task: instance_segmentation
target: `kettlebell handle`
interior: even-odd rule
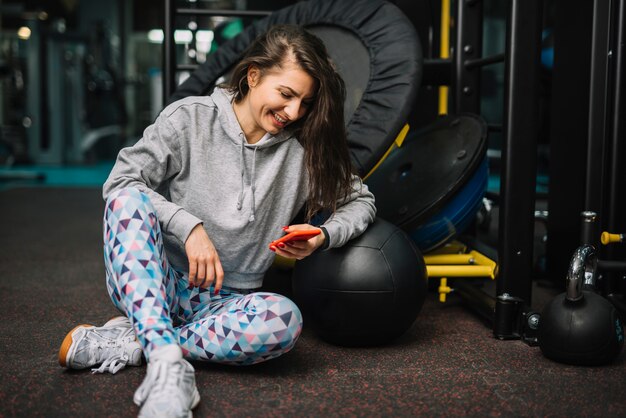
[[[583,295],[583,285],[595,289],[597,262],[597,256],[595,248],[591,245],[586,244],[577,248],[572,256],[566,280],[566,299],[570,301],[576,301],[582,299]]]

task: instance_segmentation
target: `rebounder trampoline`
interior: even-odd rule
[[[249,25],[238,35],[223,44],[177,88],[169,99],[168,103],[188,96],[210,94],[219,79],[228,73],[257,35],[267,30],[271,25],[288,23],[303,25],[322,39],[346,84],[347,97],[344,107],[349,146],[352,160],[358,172],[362,176],[369,172],[382,157],[405,125],[416,98],[422,75],[422,49],[416,30],[403,12],[394,4],[380,0],[337,1],[321,0],[301,2],[279,10]]]

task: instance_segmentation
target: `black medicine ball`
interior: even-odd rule
[[[427,292],[427,273],[422,254],[402,229],[378,217],[362,235],[346,243],[343,247],[317,252],[295,264],[293,275],[293,299],[303,312],[304,326],[311,326],[321,338],[331,343],[348,346],[364,346],[384,344],[404,334],[416,319],[423,305]]]

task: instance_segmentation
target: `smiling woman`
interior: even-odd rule
[[[252,43],[233,72],[229,83],[217,86],[210,96],[192,96],[178,100],[167,106],[135,145],[122,149],[102,190],[106,202],[104,218],[104,243],[107,289],[115,306],[125,315],[98,327],[82,325],[67,333],[58,356],[63,367],[84,368],[101,365],[93,371],[114,373],[128,365],[141,365],[141,352],[148,361],[147,376],[133,398],[141,408],[139,416],[186,416],[199,402],[193,367],[187,360],[202,360],[225,364],[250,365],[272,359],[292,350],[302,330],[302,316],[296,304],[280,294],[258,291],[276,254],[289,259],[304,259],[320,248],[339,247],[363,233],[375,218],[374,197],[353,171],[349,155],[343,116],[344,84],[320,39],[298,25],[274,25]],[[305,240],[282,242],[268,249],[268,245],[285,232],[314,230],[322,232]],[[306,224],[288,225],[305,205],[307,210]],[[313,215],[323,211],[329,215],[312,225]]]

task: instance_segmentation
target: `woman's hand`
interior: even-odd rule
[[[285,258],[300,260],[312,254],[315,250],[323,245],[325,240],[325,235],[322,233],[305,241],[294,241],[286,243],[278,243],[275,253]],[[310,224],[295,224],[282,229],[287,233],[289,233],[297,230],[318,229]]]
[[[185,248],[189,263],[189,281],[191,285],[202,287],[210,287],[213,282],[215,282],[215,294],[221,289],[224,275],[221,263],[215,247],[201,224],[197,224],[189,235],[185,243]]]

